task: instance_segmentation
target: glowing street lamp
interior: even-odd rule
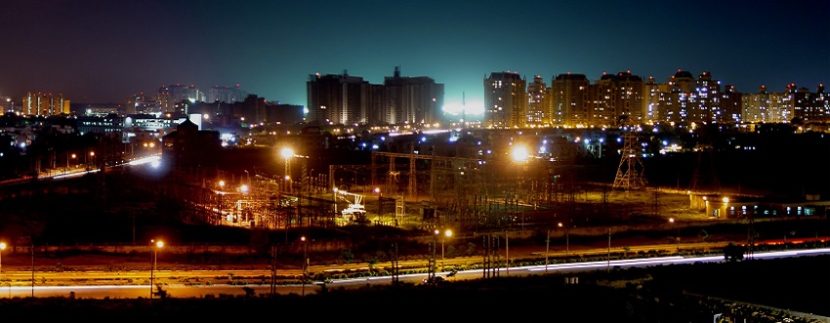
[[[308,245],[306,235],[305,237],[304,235],[300,237],[300,241],[302,242],[303,246],[303,267],[302,288],[302,294],[304,297],[304,294],[306,279],[308,273],[308,269],[309,261],[307,254],[307,247]]]
[[[510,156],[513,161],[517,163],[523,163],[528,161],[530,157],[529,151],[527,147],[523,145],[514,145],[511,150]]]
[[[378,215],[379,219],[383,214],[382,205],[382,196],[380,187],[375,187],[373,190],[374,193],[378,195]]]
[[[250,188],[249,187],[247,184],[242,184],[241,186],[240,184],[239,190],[241,193],[246,194],[248,193]]]
[[[441,242],[441,257],[443,261],[444,259],[444,247],[445,239],[451,238],[453,235],[453,231],[450,229],[445,229]]]
[[[295,152],[292,148],[288,147],[285,147],[280,150],[280,155],[284,160],[284,175],[286,179],[287,183],[290,179],[290,160],[295,156]],[[290,193],[290,186],[288,186],[287,189]]]
[[[154,275],[155,270],[156,272],[157,262],[157,254],[159,250],[163,248],[165,244],[163,240],[150,240],[153,245],[153,265],[151,269],[150,282],[150,299],[154,298],[153,297]]]
[[[226,183],[225,182],[224,180],[219,180],[218,183],[218,187],[219,185],[220,189],[223,189],[224,188]]]
[[[0,273],[2,273],[2,251],[3,251],[7,248],[7,244],[4,242],[0,242]]]
[[[674,241],[675,239],[676,247],[679,254],[679,244],[680,238],[679,234],[680,228],[674,225],[676,221],[675,218],[671,217],[668,220],[669,224],[673,227],[675,228],[675,236]]]
[[[295,153],[293,149],[288,147],[287,147],[280,149],[280,154],[282,158],[287,159],[289,159],[293,157]]]

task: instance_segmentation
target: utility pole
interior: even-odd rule
[[[309,260],[307,254],[307,247],[308,243],[306,238],[305,236],[301,236],[301,241],[303,244],[303,267],[302,288],[302,296],[304,296],[305,286],[306,282],[306,278],[308,271]]]
[[[31,297],[34,298],[35,275],[34,256],[35,252],[34,249],[34,245],[32,241],[31,248]]]
[[[398,283],[399,283],[399,272],[398,251],[398,247],[397,242],[393,242],[392,245],[392,250],[393,254],[392,261],[392,284],[394,285]]]
[[[428,276],[428,280],[427,280],[430,284],[435,282],[436,266],[436,260],[437,238],[440,230],[435,229],[434,231],[432,244],[431,245],[431,256],[428,263],[429,269]]]
[[[272,298],[276,295],[276,291],[277,259],[277,246],[272,244],[271,257],[271,277],[270,290],[270,294]]]
[[[483,267],[482,265],[483,270],[482,274],[483,274],[482,278],[488,278],[489,274],[490,262],[489,264],[490,248],[490,242],[489,235],[484,235],[482,236],[483,240],[483,257],[482,261],[483,263]]]
[[[610,271],[610,263],[611,245],[611,229],[609,226],[608,231],[608,239],[607,258],[607,271]]]
[[[506,272],[506,276],[509,276],[510,259],[509,256],[509,233],[506,229],[505,232],[505,241],[506,253],[505,251],[506,259],[506,269],[505,267]]]
[[[550,232],[549,228],[546,232],[546,242],[545,261],[545,272],[549,271],[548,270],[548,258],[550,242]]]

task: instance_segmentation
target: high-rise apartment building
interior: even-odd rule
[[[316,74],[310,75],[307,85],[308,108],[309,110],[308,121],[323,124],[364,124],[368,122],[367,118],[372,88],[369,83],[360,77],[351,76],[345,71],[340,75],[322,75]]]
[[[165,112],[176,112],[176,105],[184,101],[197,102],[205,102],[206,98],[203,92],[193,85],[174,84],[176,85],[164,85],[159,88],[158,99],[161,110]]]
[[[444,85],[437,83],[431,78],[423,76],[417,77],[405,77],[401,75],[399,67],[395,67],[393,76],[385,78],[383,87],[386,104],[384,106],[385,123],[394,124],[406,123],[411,124],[432,124],[441,120],[444,94]]]
[[[720,87],[720,82],[713,79],[711,73],[704,71],[699,76],[695,83],[694,91],[691,94],[691,104],[688,109],[689,113],[687,121],[699,123],[716,123],[721,117],[721,111],[720,102],[721,98]]]
[[[552,123],[556,125],[574,126],[581,125],[587,125],[591,115],[588,106],[589,81],[585,75],[568,73],[566,74],[560,74],[553,79],[551,87],[552,113]]]
[[[526,82],[518,73],[508,72],[494,72],[484,79],[484,95],[485,111],[484,122],[487,127],[498,128],[508,128],[525,127],[527,118],[527,113]]]
[[[667,86],[664,84],[657,83],[653,76],[649,76],[646,82],[644,83],[642,92],[643,94],[642,107],[643,121],[649,123],[659,122],[661,116],[659,113],[660,99],[661,93],[666,92]]]
[[[21,113],[25,115],[36,115],[45,116],[65,114],[70,114],[70,100],[64,98],[62,94],[56,94],[41,92],[29,92],[22,98]]]
[[[536,75],[531,83],[527,87],[527,97],[528,101],[527,108],[527,117],[526,124],[538,126],[552,123],[551,122],[550,107],[550,98],[549,94],[550,90],[546,85],[542,76]]]
[[[239,84],[232,86],[213,86],[208,90],[205,102],[221,102],[228,103],[241,102],[245,100],[248,94],[247,92],[241,89]]]
[[[738,92],[734,85],[726,85],[721,94],[720,104],[721,112],[718,117],[717,122],[722,123],[740,123],[742,120],[742,93]]]

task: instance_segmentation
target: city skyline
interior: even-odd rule
[[[272,100],[294,104],[306,104],[305,81],[310,73],[337,74],[344,70],[378,84],[398,65],[406,75],[426,75],[446,85],[444,111],[457,111],[465,92],[468,106],[483,109],[484,98],[481,83],[488,72],[515,70],[530,81],[537,74],[549,83],[555,75],[570,72],[585,74],[593,82],[605,72],[628,71],[665,82],[679,67],[695,74],[709,70],[741,92],[753,92],[762,84],[775,91],[791,82],[810,88],[826,80],[830,65],[830,31],[821,27],[829,11],[825,2],[805,1],[797,4],[767,3],[748,5],[710,2],[687,8],[671,3],[602,4],[558,3],[553,4],[453,2],[445,4],[429,1],[414,3],[358,2],[347,8],[317,3],[247,3],[243,6],[223,2],[193,3],[130,2],[123,6],[94,1],[73,5],[63,2],[28,1],[12,3],[0,23],[12,31],[6,40],[17,45],[0,54],[0,61],[13,62],[0,80],[0,95],[18,98],[30,89],[64,93],[75,102],[121,102],[137,92],[151,93],[162,84],[195,84],[205,89],[215,85],[241,84],[243,88]],[[52,37],[59,40],[44,48],[39,41]]]

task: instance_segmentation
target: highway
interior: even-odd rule
[[[698,263],[715,263],[724,261],[723,255],[711,255],[709,256],[676,256],[626,259],[622,260],[600,261],[512,267],[499,269],[500,276],[523,276],[549,273],[580,272],[617,268],[647,267],[667,265],[680,265]],[[76,298],[145,298],[149,296],[150,286],[146,284],[133,285],[38,286],[0,286],[0,298],[13,297],[26,297],[30,296],[41,297],[69,296],[73,291]],[[244,286],[259,294],[268,294],[271,287],[267,284],[232,285],[226,284],[202,285],[194,286],[182,284],[172,284],[164,287],[170,297],[203,297],[207,295],[245,295]],[[750,256],[751,259],[772,259],[824,255],[830,255],[830,248],[761,252],[757,252]],[[369,285],[385,285],[391,283],[392,276],[369,277],[331,280],[327,285],[331,288],[353,288]],[[278,285],[277,290],[278,294],[301,293],[313,293],[320,289],[318,283],[303,286],[299,284]],[[452,281],[474,279],[482,277],[482,269],[460,271],[448,279]],[[418,283],[427,277],[427,273],[400,275],[400,282]],[[216,271],[204,271],[202,274],[227,275],[229,270],[218,270]],[[438,276],[446,277],[450,272],[439,272]],[[159,272],[164,276],[164,271]]]

